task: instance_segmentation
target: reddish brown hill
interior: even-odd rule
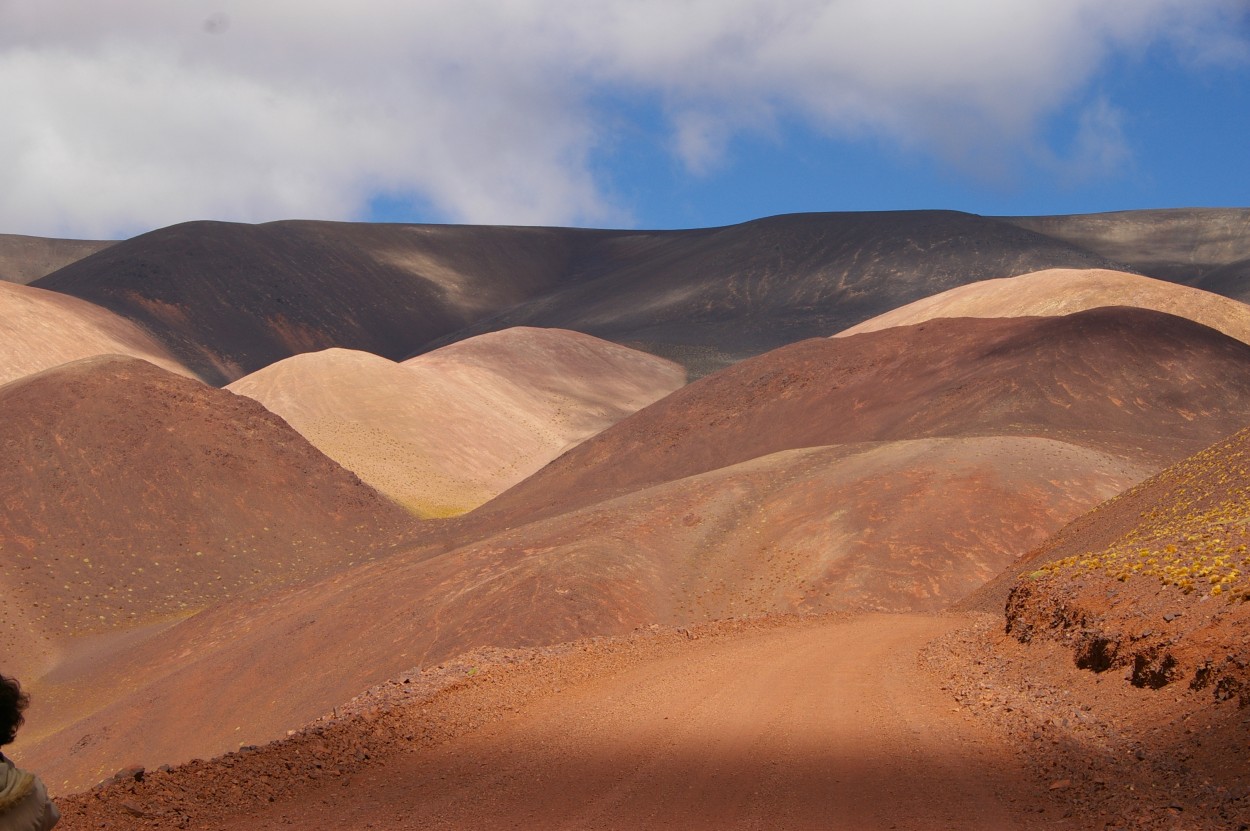
[[[1145,475],[1122,459],[1041,438],[987,438],[927,440],[789,451],[658,487],[481,540],[443,554],[414,552],[361,565],[311,585],[207,612],[114,655],[108,663],[57,675],[58,683],[80,689],[108,685],[115,674],[132,679],[134,695],[21,749],[62,789],[82,787],[111,772],[122,757],[152,766],[275,738],[367,687],[414,665],[430,666],[478,645],[542,645],[593,634],[618,634],[653,623],[683,624],[728,616],[851,609],[934,610],[965,593],[1075,514]],[[232,683],[208,700],[193,693],[225,673]]]
[[[65,647],[88,634],[113,632],[177,618],[258,587],[268,587],[319,574],[365,558],[410,522],[407,515],[312,447],[290,427],[252,401],[164,371],[144,361],[113,356],[79,361],[0,387],[0,548],[5,556],[4,603],[0,609],[1,661],[13,671],[32,668],[51,656],[32,653],[39,637]]]
[[[477,512],[486,522],[522,522],[652,485],[792,448],[921,437],[998,434],[1045,436],[1121,453],[1161,467],[1239,428],[1250,396],[1250,347],[1182,318],[1145,310],[1115,308],[1089,311],[1062,317],[995,320],[949,319],[844,338],[808,340],[741,363],[685,387],[582,444]]]
[[[1144,797],[1143,807],[1177,803],[1160,800],[1160,794],[1184,793],[1199,804],[1193,817],[1211,828],[1244,827],[1250,814],[1245,759],[1250,691],[1250,531],[1250,430],[1242,431],[1175,465],[1076,520],[972,599],[1002,611],[1005,593],[1006,637],[1016,640],[998,650],[1009,657],[1008,668],[1024,678],[1031,691],[1061,675],[1052,667],[1062,657],[1086,674],[1067,686],[1087,689],[1086,701],[1112,701],[1110,709],[1083,704],[1085,725],[1096,727],[1135,769],[1149,772],[1168,786]],[[1130,711],[1115,712],[1116,701],[1129,702]],[[1143,820],[1158,810],[1138,808]]]
[[[104,241],[57,239],[7,234],[0,234],[0,280],[25,285],[69,264],[113,245],[113,241]]]

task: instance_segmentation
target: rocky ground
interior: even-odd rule
[[[334,827],[666,827],[815,828],[837,815],[856,828],[1226,829],[1250,826],[1250,782],[1244,762],[1250,720],[1234,699],[1217,703],[1206,690],[1138,688],[1118,672],[1095,673],[1075,667],[1069,648],[1043,639],[1027,645],[1004,633],[1001,617],[847,616],[724,621],[690,629],[642,629],[625,638],[590,640],[535,650],[480,650],[426,671],[406,674],[367,692],[283,741],[165,770],[124,771],[109,783],[61,800],[66,829]]]
[[[933,642],[923,653],[923,661],[940,677],[953,702],[1013,737],[1029,760],[1033,773],[1048,783],[1054,798],[1066,806],[1065,815],[1080,820],[1076,827],[1096,829],[1250,829],[1250,768],[1244,750],[1250,745],[1250,713],[1234,700],[1217,700],[1212,691],[1179,684],[1158,688],[1134,684],[1133,660],[1097,672],[1076,666],[1080,653],[1060,639],[1038,637],[1028,644],[1005,632],[1001,617],[978,616],[977,623]],[[1161,613],[1156,623],[1141,622],[1158,630],[1166,626]]]

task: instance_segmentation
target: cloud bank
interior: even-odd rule
[[[49,235],[116,236],[197,217],[257,221],[288,217],[356,218],[378,197],[419,203],[449,221],[527,224],[627,223],[595,163],[617,142],[613,101],[642,101],[665,118],[665,148],[691,176],[728,164],[731,139],[796,119],[835,138],[874,137],[939,158],[953,169],[991,176],[1021,148],[1054,158],[1038,137],[1046,119],[1078,99],[1110,56],[1161,48],[1192,65],[1247,59],[1246,43],[1233,35],[1246,12],[1241,0],[700,0],[361,0],[349,4],[321,0],[0,0],[0,231]],[[1115,103],[1098,99],[1080,120],[1071,170],[1113,165],[1127,152]]]

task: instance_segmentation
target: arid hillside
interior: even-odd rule
[[[286,421],[323,452],[387,496],[422,517],[453,516],[475,508],[531,474],[570,447],[684,384],[685,370],[672,362],[578,333],[521,328],[479,336],[399,364],[364,352],[336,349],[290,357],[230,384],[227,389],[257,400]]]
[[[1250,343],[1250,305],[1206,291],[1137,275],[1099,269],[1089,270],[1049,269],[1040,272],[967,284],[903,306],[838,333],[839,337],[907,325],[914,325],[931,319],[964,317],[991,318],[1034,316],[1060,316],[1090,309],[1114,306],[1134,307],[1164,312],[1206,325],[1244,343]]]
[[[57,239],[0,233],[0,281],[25,285],[69,264],[113,245],[111,241]]]
[[[117,354],[146,360],[162,368],[181,375],[194,376],[164,346],[134,323],[105,309],[74,297],[29,286],[0,283],[0,384],[79,359],[100,355]]]
[[[73,788],[91,783],[125,747],[142,762],[218,753],[234,744],[267,741],[323,712],[362,683],[377,683],[409,666],[440,662],[474,647],[540,645],[658,623],[678,625],[729,616],[854,609],[935,610],[971,591],[1081,512],[1209,440],[1250,403],[1250,348],[1208,328],[1156,312],[1112,308],[1052,319],[947,320],[850,338],[807,341],[744,363],[683,388],[592,438],[464,519],[421,525],[402,554],[355,565],[311,582],[205,611],[113,656],[108,667],[86,668],[75,683],[91,687],[101,672],[124,672],[149,704],[140,714],[121,701],[40,740],[28,753]],[[208,701],[191,691],[226,672],[240,674],[240,684]],[[300,668],[311,650],[329,671],[312,680]],[[262,688],[273,704],[256,710],[244,704]],[[1186,419],[1175,407],[1181,399],[1198,418]]]
[[[1030,217],[1001,217],[1002,221],[1034,231],[1124,264],[1145,275],[1201,288],[1241,300],[1250,292],[1250,282],[1233,287],[1226,281],[1233,269],[1247,278],[1246,264],[1250,257],[1250,209],[1240,208],[1222,209],[1181,208],[1175,209],[1126,211],[1091,214]]]
[[[1174,685],[1209,691],[1215,701],[1236,700],[1242,708],[1250,703],[1250,654],[1244,636],[1250,621],[1250,557],[1250,430],[1245,430],[1171,467],[1075,521],[1020,563],[1020,573],[1006,605],[1009,631],[1022,640],[1057,639],[1072,647],[1077,664],[1097,672],[1124,670],[1133,685],[1157,689]]]
[[[144,325],[194,371],[223,384],[294,354],[340,346],[396,360],[477,334],[521,325],[571,329],[674,358],[700,373],[805,337],[827,335],[902,304],[966,282],[1057,267],[1113,267],[1112,261],[1014,226],[964,213],[930,212],[785,215],[720,229],[663,232],[291,222],[248,225],[199,221],[165,228],[122,242],[37,281],[39,286],[90,300]]]
[[[9,671],[35,676],[95,637],[175,621],[214,604],[237,600],[250,592],[328,573],[371,556],[411,524],[409,516],[317,451],[287,425],[254,402],[165,371],[138,359],[108,356],[77,361],[0,387],[0,542],[6,561],[0,617],[0,658]],[[70,704],[63,716],[82,706]]]
[[[563,275],[573,246],[592,232],[534,229],[380,225],[293,221],[256,225],[197,221],[157,230],[120,243],[37,281],[41,287],[87,299],[142,324],[200,374],[222,385],[291,355],[334,347],[365,351],[394,360],[406,357],[432,339],[460,329],[475,320],[551,289]]]
[[[633,345],[682,361],[698,376],[733,362],[808,337],[826,336],[900,305],[968,282],[1056,267],[1083,268],[1116,267],[1114,262],[1059,241],[980,216],[944,211],[800,214],[772,217],[725,228],[605,237],[574,276],[555,290],[469,328],[456,336],[515,325],[558,326]]]
[[[548,827],[558,820],[607,827],[824,827],[836,802],[855,826],[1221,829],[1250,818],[1250,775],[1238,774],[1250,691],[1244,635],[1250,568],[1241,507],[1249,498],[1250,307],[1241,303],[1248,211],[1220,210],[997,219],[945,211],[785,215],[721,228],[655,231],[325,223],[183,223],[89,252],[29,285],[0,285],[0,505],[0,671],[20,676],[36,700],[12,754],[66,800],[68,827],[431,827]]]
[[[1043,436],[1150,460],[1162,467],[1243,426],[1239,404],[1247,393],[1249,346],[1184,319],[1143,309],[1095,309],[1058,318],[970,319],[938,320],[845,338],[813,339],[785,347],[693,383],[577,447],[481,510],[494,514],[524,517],[542,516],[785,449],[908,438],[996,434]]]

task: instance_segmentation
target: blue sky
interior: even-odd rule
[[[725,166],[710,176],[690,176],[664,157],[654,140],[628,149],[609,171],[625,202],[632,208],[641,226],[665,228],[727,224],[767,215],[794,212],[946,208],[990,215],[1027,215],[1081,213],[1161,207],[1250,207],[1250,72],[1229,70],[1186,71],[1165,58],[1102,72],[1090,87],[1104,92],[1121,111],[1125,155],[1106,167],[1092,169],[1067,180],[1029,158],[1020,158],[1006,176],[985,178],[953,167],[921,149],[907,149],[878,136],[847,141],[827,137],[798,123],[776,140],[747,140],[736,143]],[[1081,108],[1077,103],[1046,120],[1045,133],[1054,147],[1066,147],[1074,135]]]
[[[260,221],[283,218],[675,228],[719,225],[786,212],[947,208],[987,214],[1050,214],[1160,207],[1250,205],[1250,8],[1244,0],[792,0],[362,0],[350,5],[324,0],[5,0],[0,3],[0,82],[9,115],[0,128],[0,233],[114,238],[189,219]]]

